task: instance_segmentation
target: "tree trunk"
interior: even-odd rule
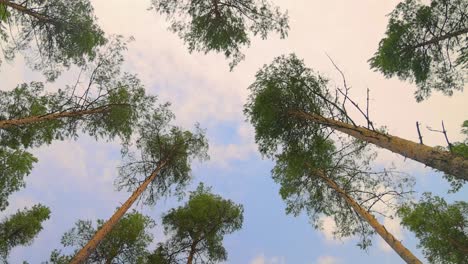
[[[290,111],[291,115],[299,118],[312,121],[334,129],[353,137],[386,149],[403,156],[422,163],[428,166],[451,175],[459,179],[468,180],[468,160],[458,155],[453,154],[447,151],[443,151],[398,137],[381,133],[362,127],[323,117],[315,114],[298,111]]]
[[[118,222],[121,218],[127,211],[141,194],[145,191],[148,185],[152,182],[166,164],[168,162],[165,160],[159,165],[157,167],[133,193],[128,199],[113,215],[95,234],[87,244],[75,255],[70,264],[79,264],[83,263],[89,256],[95,250],[99,244]]]
[[[31,116],[23,118],[6,120],[0,120],[0,129],[4,129],[12,127],[31,124],[58,119],[69,117],[76,117],[95,114],[102,113],[110,110],[112,106],[117,106],[117,104],[113,105],[108,105],[91,109],[86,110],[74,111],[61,112],[49,114],[38,116]],[[123,103],[121,106],[125,106]]]
[[[373,227],[374,229],[387,243],[406,263],[417,264],[422,264],[422,262],[415,256],[405,247],[392,234],[388,232],[384,226],[379,223],[373,215],[368,212],[363,208],[351,197],[343,190],[338,186],[336,182],[329,178],[322,172],[317,172],[318,176],[324,180],[328,186],[334,190],[346,201],[348,205],[352,207],[356,213],[357,213]]]
[[[190,251],[189,254],[187,261],[187,264],[192,264],[194,255],[196,252],[196,243],[195,239],[191,245]]]
[[[3,4],[22,13],[26,14],[35,18],[44,23],[47,23],[52,21],[52,19],[33,10],[29,9],[26,7],[22,5],[14,3],[8,0],[0,0],[0,4]]]
[[[457,31],[451,32],[447,34],[433,38],[429,40],[422,42],[404,49],[405,50],[413,50],[424,46],[431,45],[436,43],[450,38],[455,37],[468,33],[468,28],[464,28]]]

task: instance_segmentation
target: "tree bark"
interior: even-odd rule
[[[453,154],[447,151],[443,151],[398,137],[381,133],[364,127],[356,126],[332,119],[327,118],[314,114],[301,111],[290,111],[290,114],[295,117],[307,120],[330,127],[355,138],[371,143],[379,147],[384,148],[405,157],[422,163],[428,166],[451,175],[459,179],[468,180],[468,160],[458,155]]]
[[[417,44],[404,49],[405,50],[413,50],[424,46],[431,45],[436,43],[450,38],[455,37],[468,33],[468,28],[464,28],[457,31],[451,32],[447,34],[433,38],[431,39]]]
[[[102,113],[110,110],[114,106],[118,106],[117,104],[113,105],[108,105],[91,109],[86,110],[74,111],[61,112],[49,114],[38,116],[31,116],[23,118],[6,120],[0,120],[0,129],[5,129],[18,126],[31,124],[58,119],[69,117],[76,117],[95,114]],[[123,104],[119,106],[126,106],[128,105]]]
[[[390,233],[386,229],[384,226],[379,223],[373,215],[368,212],[363,208],[351,197],[343,190],[340,188],[336,182],[326,176],[322,171],[317,172],[318,176],[324,180],[328,186],[337,192],[346,202],[357,213],[373,227],[373,228],[387,243],[406,263],[417,264],[422,264],[422,262],[415,256],[399,241]]]
[[[196,243],[195,239],[191,245],[189,255],[187,260],[187,264],[191,264],[193,263],[193,259],[194,255],[196,252],[196,247],[197,241]]]
[[[47,16],[43,15],[24,6],[19,4],[14,3],[8,0],[0,0],[0,4],[3,4],[22,13],[26,14],[35,18],[44,23],[48,23],[52,21],[52,19]]]
[[[133,193],[127,200],[113,215],[95,234],[87,244],[75,255],[70,264],[80,264],[84,262],[97,247],[99,244],[118,222],[121,218],[127,211],[141,194],[145,191],[147,187],[156,177],[159,173],[165,166],[167,162],[165,159],[162,163],[157,166],[157,167]]]

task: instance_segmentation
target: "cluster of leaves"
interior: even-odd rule
[[[467,36],[468,30],[468,2],[464,0],[431,0],[430,5],[425,5],[419,0],[405,0],[399,4],[390,15],[385,38],[380,41],[378,52],[369,60],[372,68],[381,72],[387,77],[397,76],[401,79],[414,81],[417,85],[418,89],[415,94],[416,99],[420,101],[428,97],[433,89],[451,96],[454,90],[463,90],[467,72],[468,62]]]
[[[171,210],[162,217],[162,221],[166,235],[171,236],[166,242],[160,243],[154,253],[148,257],[148,263],[157,263],[172,264],[184,262],[190,257],[195,263],[215,263],[227,260],[227,253],[222,244],[224,236],[242,228],[243,216],[243,207],[210,192],[210,188],[206,188],[203,184],[200,184],[195,192],[191,192],[189,200],[185,205]]]
[[[170,30],[178,34],[187,44],[190,51],[202,51],[206,53],[210,51],[221,52],[228,58],[232,58],[231,69],[245,57],[240,51],[242,46],[248,46],[250,42],[249,32],[255,35],[260,35],[262,39],[265,39],[270,31],[274,31],[280,34],[281,38],[285,37],[289,28],[288,23],[288,14],[280,12],[279,8],[274,6],[266,0],[220,0],[200,1],[184,0],[180,1],[170,0],[152,0],[153,6],[157,12],[167,16],[170,23]]]
[[[107,41],[102,30],[96,25],[96,19],[93,14],[93,8],[89,0],[29,0],[18,3],[10,0],[0,4],[0,40],[5,43],[4,56],[9,60],[13,59],[16,51],[24,51],[33,69],[43,71],[50,81],[55,79],[63,67],[68,68],[71,64],[84,65],[87,59],[93,59],[96,55],[96,47],[104,45]],[[17,34],[9,36],[6,32],[18,32]]]
[[[7,257],[10,250],[14,247],[20,245],[27,245],[31,243],[34,238],[42,229],[42,222],[50,217],[50,209],[44,206],[39,204],[34,206],[30,209],[24,208],[24,210],[19,210],[14,214],[4,219],[0,223],[0,259],[6,263]]]
[[[402,224],[414,233],[420,241],[419,246],[423,248],[423,252],[430,263],[464,263],[468,262],[468,203],[462,201],[456,202],[450,205],[443,199],[437,196],[431,196],[430,193],[424,193],[422,198],[419,203],[414,203],[403,206],[399,209],[398,213],[402,220]]]
[[[155,226],[155,221],[135,211],[124,216],[107,235],[88,259],[86,263],[141,263],[147,254],[146,249],[154,239],[149,230]],[[72,247],[76,249],[74,252],[82,248],[103,224],[105,221],[100,218],[97,222],[97,228],[93,227],[92,221],[86,220],[80,220],[75,223],[75,227],[65,233],[62,237],[61,242],[64,247]],[[50,263],[61,264],[69,263],[73,255],[63,255],[60,250],[54,250],[51,255],[50,259]]]

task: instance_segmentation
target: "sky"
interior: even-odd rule
[[[366,88],[370,89],[370,114],[375,124],[387,127],[389,133],[414,141],[418,141],[415,121],[422,123],[424,140],[427,145],[445,145],[445,140],[441,134],[430,132],[425,127],[439,128],[443,119],[451,141],[461,140],[460,126],[468,117],[466,93],[456,92],[451,98],[435,93],[427,100],[417,104],[413,96],[414,84],[386,78],[370,69],[367,61],[376,50],[379,41],[384,35],[389,13],[399,1],[340,1],[274,0],[275,4],[288,11],[290,22],[289,36],[282,40],[272,33],[267,40],[253,38],[250,46],[244,49],[246,58],[230,73],[227,60],[220,54],[189,53],[182,40],[167,29],[168,25],[165,19],[149,8],[151,1],[92,0],[98,22],[106,33],[135,37],[125,54],[125,70],[137,74],[150,94],[158,95],[160,102],[171,101],[177,124],[190,130],[197,121],[206,130],[210,146],[210,161],[193,164],[193,181],[187,190],[194,190],[199,181],[213,187],[213,192],[244,205],[244,222],[241,230],[225,237],[224,244],[228,252],[228,264],[322,264],[369,263],[400,263],[404,262],[375,235],[373,246],[366,251],[359,249],[355,238],[337,240],[333,238],[333,221],[326,217],[323,222],[323,230],[314,230],[306,215],[295,217],[285,214],[285,205],[278,193],[279,187],[271,178],[270,171],[274,163],[261,157],[255,144],[253,128],[246,122],[242,110],[249,93],[247,87],[253,82],[256,71],[279,55],[293,53],[304,60],[307,66],[328,77],[332,83],[341,84],[341,79],[326,55],[327,53],[343,71],[351,88],[351,96],[357,101],[365,103]],[[32,151],[40,159],[26,180],[26,188],[11,195],[10,205],[0,216],[4,217],[26,206],[41,203],[50,207],[52,213],[43,230],[30,246],[13,248],[9,259],[11,263],[21,263],[24,259],[31,263],[39,263],[48,259],[53,249],[61,249],[60,238],[79,219],[106,219],[125,201],[129,193],[116,191],[113,185],[120,159],[118,143],[98,141],[82,135],[78,140],[57,141]],[[393,163],[401,170],[416,177],[416,198],[423,192],[428,191],[443,196],[449,201],[468,200],[468,191],[466,187],[456,194],[447,194],[449,186],[440,173],[382,149],[374,166],[383,166]],[[19,83],[41,79],[40,74],[29,71],[19,55],[14,62],[3,64],[0,69],[0,90],[11,90]],[[422,254],[413,235],[399,226],[397,221],[384,220],[384,225],[414,253],[423,260]],[[158,221],[164,212],[186,201],[173,198],[161,199],[154,207],[132,206]],[[70,72],[62,76],[58,83],[74,83],[77,72]],[[153,231],[155,243],[165,239],[160,223]]]

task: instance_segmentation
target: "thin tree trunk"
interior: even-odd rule
[[[363,208],[351,197],[343,190],[338,186],[336,182],[329,178],[322,172],[317,172],[318,176],[324,180],[328,186],[334,190],[346,201],[348,205],[352,207],[356,213],[357,213],[373,227],[373,228],[387,243],[406,263],[417,264],[422,264],[422,262],[415,256],[407,248],[403,246],[401,242],[396,239],[392,234],[388,232],[384,226],[379,223],[373,215],[368,212]]]
[[[165,160],[159,165],[157,167],[133,193],[127,200],[113,215],[94,235],[88,243],[75,255],[70,264],[80,264],[84,262],[97,247],[99,244],[118,222],[121,218],[127,211],[137,199],[146,189],[149,184],[154,180],[161,170],[166,165],[167,161]]]
[[[196,243],[197,245],[196,241],[193,241],[193,244],[192,242],[189,254],[187,261],[187,264],[192,264],[194,255],[196,252],[195,253],[196,247]]]
[[[353,137],[386,149],[403,156],[422,163],[428,166],[446,173],[463,180],[468,180],[468,160],[458,155],[453,154],[447,151],[443,151],[398,137],[381,133],[362,127],[327,118],[314,114],[308,113],[301,111],[291,111],[290,115],[327,126]]]
[[[51,18],[48,17],[32,10],[22,5],[14,3],[8,0],[0,0],[0,4],[3,4],[20,12],[31,16],[37,19],[42,22],[47,23],[52,21]]]
[[[431,39],[417,44],[404,49],[405,50],[412,50],[425,46],[437,43],[438,42],[454,37],[468,33],[468,28],[464,28],[457,31],[452,32],[441,36],[436,37]]]
[[[110,110],[112,106],[117,106],[120,104],[113,104],[86,110],[74,111],[61,112],[48,114],[39,116],[31,116],[23,118],[6,120],[0,120],[0,129],[4,129],[18,126],[31,124],[58,119],[70,117],[76,117],[95,114],[102,113]],[[119,106],[127,106],[126,104],[122,104]]]

